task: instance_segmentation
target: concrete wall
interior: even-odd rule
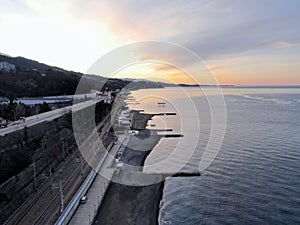
[[[0,143],[0,163],[1,167],[0,172],[1,181],[5,181],[0,185],[0,224],[14,211],[34,192],[33,171],[33,163],[35,163],[36,173],[36,179],[37,189],[46,180],[44,176],[49,174],[50,163],[53,168],[55,168],[63,161],[63,159],[73,152],[76,147],[70,124],[71,122],[71,115],[66,115],[53,121],[39,124],[10,134],[0,138],[1,142]]]
[[[34,193],[33,164],[35,162],[36,174],[36,182],[38,188],[44,182],[48,182],[45,176],[49,175],[50,164],[55,169],[66,157],[74,152],[77,148],[72,129],[72,115],[70,113],[49,122],[44,122],[28,128],[11,133],[0,138],[0,225],[21,205]],[[85,114],[85,109],[79,112],[86,121],[81,121],[84,123],[98,122],[109,112],[110,106],[101,103],[97,105],[95,112],[98,117],[87,118]]]

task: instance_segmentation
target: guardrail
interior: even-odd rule
[[[73,198],[55,224],[56,225],[67,225],[75,212],[80,203],[80,198],[84,195],[85,195],[89,188],[93,182],[97,174],[96,171],[92,170],[89,174],[87,178],[81,186],[79,190],[78,190]]]
[[[61,215],[56,222],[55,225],[67,225],[70,221],[80,204],[80,198],[86,194],[91,186],[97,175],[97,170],[98,172],[101,166],[105,161],[109,153],[109,152],[114,145],[115,140],[108,146],[107,150],[108,150],[104,156],[102,161],[98,163],[96,170],[93,169],[88,176],[84,182],[74,196]]]
[[[68,106],[63,108],[57,109],[51,111],[28,117],[27,117],[25,122],[12,126],[0,129],[0,136],[3,136],[9,133],[14,132],[23,128],[33,126],[40,123],[44,121],[51,121],[59,117],[72,111],[74,112],[79,111],[96,103],[94,101],[99,102],[105,100],[101,98],[100,99],[92,100],[87,101],[75,104],[76,105]]]
[[[91,186],[93,182],[97,175],[97,172],[93,169],[89,174],[84,182],[74,196],[61,215],[56,222],[55,225],[67,225],[70,221],[72,217],[76,211],[80,204],[80,198],[85,195]],[[105,156],[104,156],[102,161],[100,162],[99,163],[96,169],[98,171],[99,169],[106,159],[108,154],[110,153],[106,152]],[[109,145],[108,149],[111,149],[113,146],[114,141]]]

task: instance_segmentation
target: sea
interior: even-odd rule
[[[159,225],[240,224],[300,224],[300,88],[272,87],[225,87],[221,89],[211,87],[195,88],[186,88],[176,87],[159,89],[145,89],[131,92],[132,101],[128,103],[131,109],[143,110],[147,113],[176,113],[176,115],[158,115],[148,122],[148,128],[162,134],[182,134],[184,137],[162,138],[147,158],[145,162],[144,172],[178,173],[179,172],[195,174],[195,176],[185,176],[169,177],[165,179],[162,199],[160,204]],[[197,172],[201,172],[201,176],[197,176]]]

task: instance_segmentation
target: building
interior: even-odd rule
[[[0,117],[0,128],[3,128],[7,126],[8,122],[7,120]]]
[[[8,105],[9,103],[9,99],[5,97],[1,97],[0,95],[0,105]]]
[[[4,61],[5,62],[0,62],[0,70],[3,71],[9,72],[10,71],[15,71],[16,69],[15,65],[9,63]]]

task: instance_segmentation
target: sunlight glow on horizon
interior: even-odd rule
[[[62,1],[52,1],[46,5],[41,2],[31,0],[27,2],[31,11],[23,14],[11,13],[5,13],[0,16],[0,29],[5,30],[7,35],[1,35],[0,40],[3,43],[11,43],[13,44],[0,46],[0,52],[14,56],[20,56],[51,65],[61,67],[64,69],[73,70],[80,72],[85,72],[88,68],[95,60],[121,43],[118,37],[111,33],[105,24],[102,24],[97,21],[81,21],[73,17],[68,11],[65,5],[60,3]]]

